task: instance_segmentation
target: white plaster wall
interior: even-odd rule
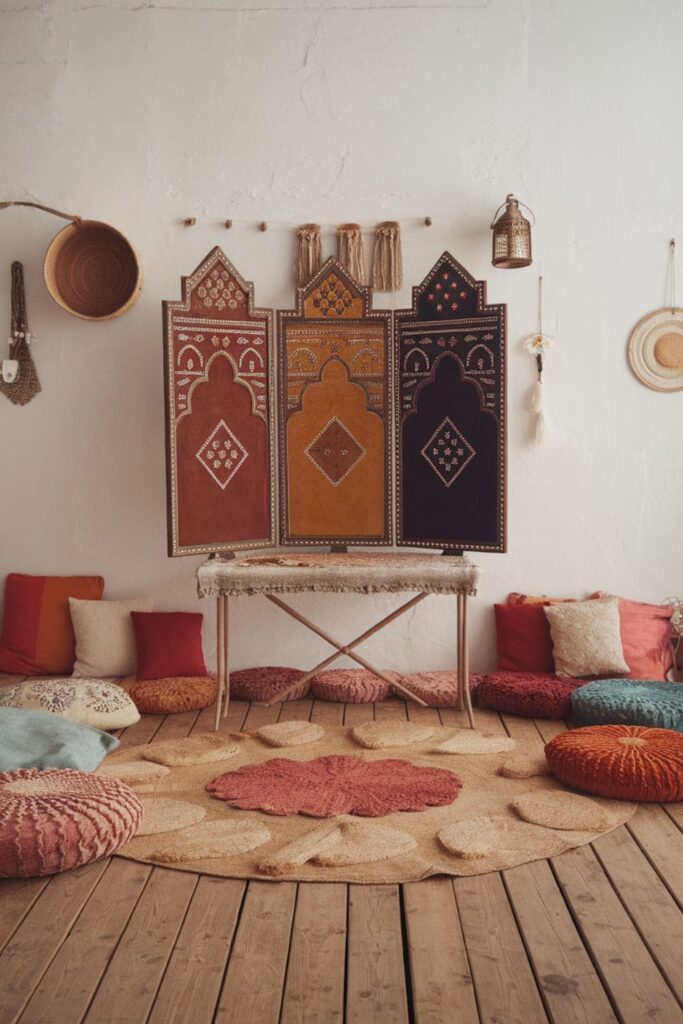
[[[193,572],[200,559],[166,558],[161,299],[179,295],[179,282],[216,243],[254,281],[259,304],[288,308],[292,302],[292,230],[274,226],[264,235],[251,224],[222,229],[224,218],[336,222],[435,217],[431,230],[410,222],[404,229],[405,281],[418,282],[445,247],[488,285],[490,301],[509,303],[509,554],[477,557],[484,574],[473,618],[475,668],[494,664],[492,603],[512,589],[578,595],[599,587],[654,601],[683,590],[682,479],[683,395],[650,392],[633,377],[626,362],[626,338],[637,318],[663,303],[668,240],[676,228],[683,239],[680,41],[683,21],[681,0],[325,0],[205,0],[154,3],[135,0],[2,0],[0,15],[0,198],[27,198],[113,223],[129,235],[141,251],[146,283],[139,305],[119,320],[93,325],[68,316],[51,301],[41,280],[42,256],[61,222],[21,209],[0,214],[0,315],[8,325],[10,260],[25,263],[29,316],[43,393],[25,409],[0,398],[0,572],[103,573],[110,597],[148,592],[162,609],[197,608]],[[325,650],[259,598],[234,604],[231,664],[309,663]],[[405,670],[453,663],[454,601],[433,598],[376,640],[368,655]],[[528,403],[534,365],[519,343],[535,326],[536,279],[542,269],[546,287],[546,330],[558,337],[546,373],[555,434],[547,450],[533,448]],[[534,267],[518,272],[492,270],[489,219],[509,190],[528,202],[537,214]],[[395,599],[297,598],[297,605],[343,637],[390,610]],[[213,608],[205,606],[207,655],[214,656]],[[196,228],[181,227],[185,215],[198,216]]]

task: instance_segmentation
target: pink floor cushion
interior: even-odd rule
[[[485,675],[477,691],[477,702],[479,707],[519,716],[552,719],[564,719],[569,717],[571,712],[571,695],[573,691],[586,684],[587,680],[556,676],[552,674],[534,673],[516,673],[503,671]]]
[[[290,686],[306,674],[303,670],[287,667],[268,667],[247,668],[230,674],[230,699],[249,701],[270,701],[274,699],[281,699],[280,695]],[[295,687],[285,699],[289,701],[306,697],[309,689],[309,682],[305,682],[303,686]]]
[[[0,878],[45,876],[78,867],[114,852],[134,836],[142,820],[142,804],[132,789],[117,779],[96,774],[66,769],[37,770],[32,768],[0,773]]]
[[[328,669],[316,674],[311,681],[311,693],[315,698],[334,702],[355,703],[374,703],[386,700],[394,692],[387,682],[364,668]],[[391,677],[401,681],[401,675],[383,669]]]
[[[450,670],[439,670],[413,673],[404,677],[403,682],[407,689],[423,700],[428,706],[441,707],[454,707],[457,703],[457,672]],[[470,692],[473,698],[483,678],[482,674],[470,673],[469,682]]]

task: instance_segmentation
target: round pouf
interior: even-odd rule
[[[413,673],[403,678],[404,685],[416,696],[421,699],[429,706],[455,707],[457,703],[457,672],[449,670],[438,670]],[[483,678],[481,674],[469,673],[469,684],[470,694],[474,697]]]
[[[115,778],[67,769],[24,769],[0,774],[0,878],[45,876],[80,866],[116,851],[134,836],[141,823],[143,810],[140,800],[130,787]]]
[[[571,716],[577,724],[625,724],[646,726],[683,732],[683,684],[626,679],[603,679],[588,684],[571,697]]]
[[[208,706],[215,702],[217,695],[217,683],[213,677],[173,677],[154,680],[139,681],[130,688],[130,696],[141,713],[160,714],[169,714],[200,709]]]
[[[392,694],[392,689],[386,681],[364,668],[352,669],[328,669],[316,674],[311,681],[311,693],[317,699],[335,702],[352,703],[374,703],[386,700]],[[387,671],[388,675],[400,681],[400,675]]]
[[[283,699],[279,696],[290,686],[303,677],[307,673],[298,669],[287,667],[268,666],[241,670],[230,674],[230,699],[246,701],[258,701],[269,702],[275,699]],[[309,682],[305,682],[302,687],[295,687],[288,696],[284,699],[288,701],[304,698],[307,694],[309,689]]]
[[[683,735],[672,730],[626,725],[600,725],[575,729],[559,735],[545,746],[546,757],[553,774],[566,785],[594,795],[632,801],[669,802],[683,800]]]
[[[485,676],[477,690],[477,703],[479,707],[519,716],[549,719],[564,719],[569,717],[571,709],[571,696],[574,691],[585,685],[585,680],[557,676],[552,674],[532,673],[497,672]]]

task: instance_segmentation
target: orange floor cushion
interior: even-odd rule
[[[138,681],[130,689],[129,694],[141,713],[162,714],[169,714],[200,709],[208,706],[215,702],[217,695],[217,684],[215,678],[207,676],[197,677],[174,677],[151,680]]]
[[[588,793],[609,798],[653,802],[671,802],[683,799],[683,734],[672,730],[628,725],[597,725],[571,730],[557,736],[544,748],[548,763],[554,775],[564,784]]]

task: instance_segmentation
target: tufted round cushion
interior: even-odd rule
[[[248,701],[263,701],[268,702],[274,699],[279,699],[282,692],[305,675],[304,671],[292,667],[259,667],[241,670],[230,674],[230,695],[232,699]],[[301,687],[296,687],[285,699],[289,701],[303,698],[307,695],[309,688],[309,681]]]
[[[316,674],[311,681],[311,693],[315,698],[334,702],[357,703],[373,703],[386,700],[392,693],[392,689],[387,682],[364,668],[347,668],[343,669],[329,669]],[[401,681],[400,675],[387,671],[387,674]]]
[[[89,726],[106,731],[129,727],[139,721],[139,714],[134,703],[122,687],[110,681],[91,678],[57,678],[51,679],[31,680],[0,689],[0,706],[21,708],[50,713]]]
[[[477,690],[477,702],[480,707],[520,716],[550,719],[563,719],[568,717],[571,709],[570,700],[573,691],[585,685],[584,680],[539,673],[524,673],[498,672],[485,676]]]
[[[6,878],[48,875],[78,867],[116,851],[135,834],[142,820],[142,804],[132,789],[117,779],[68,769],[22,769],[17,771],[0,773],[0,877]]]
[[[627,724],[672,729],[683,732],[683,684],[625,679],[603,679],[588,684],[572,697],[571,704],[572,719],[578,724]]]
[[[574,788],[599,796],[627,800],[663,802],[683,800],[683,735],[672,730],[628,725],[598,725],[577,729],[558,735],[545,748],[546,757],[553,773],[560,781]]]
[[[141,713],[161,714],[174,713],[200,709],[209,706],[217,699],[217,684],[214,677],[199,677],[172,677],[155,680],[138,681],[130,688],[130,695]]]
[[[457,671],[441,670],[414,673],[403,678],[405,687],[430,706],[447,706],[454,707],[457,703]],[[483,678],[480,674],[470,673],[469,680],[470,694],[474,696]]]

